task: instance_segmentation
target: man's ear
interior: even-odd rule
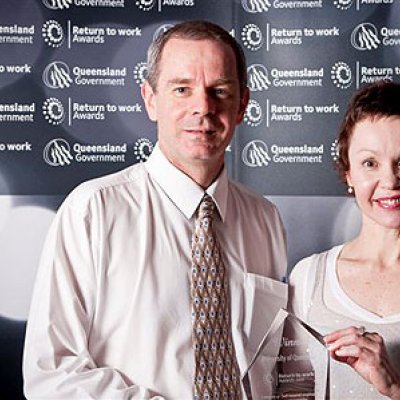
[[[243,92],[242,97],[240,101],[240,105],[237,118],[236,123],[239,124],[243,121],[244,114],[246,110],[249,100],[249,90],[247,86],[243,89]]]
[[[145,80],[141,88],[141,94],[144,101],[147,112],[149,117],[151,121],[156,122],[157,120],[157,110],[154,91],[147,80]]]

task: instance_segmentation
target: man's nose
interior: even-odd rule
[[[201,116],[210,115],[214,114],[216,110],[216,102],[214,98],[210,92],[207,89],[197,90],[193,98],[193,102],[192,106],[193,114]]]

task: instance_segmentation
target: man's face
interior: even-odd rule
[[[167,42],[162,52],[156,91],[153,91],[147,82],[143,85],[142,92],[150,119],[158,123],[158,137],[160,148],[170,161],[178,168],[186,172],[197,166],[211,165],[215,167],[223,164],[225,150],[232,138],[236,124],[241,123],[248,100],[248,92],[246,88],[241,100],[236,62],[233,50],[225,44],[209,40],[187,40],[174,38]]]

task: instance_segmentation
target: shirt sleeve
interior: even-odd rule
[[[279,212],[276,206],[272,203],[270,203],[270,212],[268,218],[268,223],[270,227],[270,237],[271,246],[268,250],[270,254],[271,260],[269,264],[270,269],[268,275],[273,279],[280,281],[285,280],[287,276],[287,241],[285,229]]]
[[[163,397],[143,387],[137,386],[112,367],[97,365],[90,353],[89,344],[91,325],[95,310],[97,287],[96,264],[98,240],[96,223],[92,223],[89,213],[67,199],[58,212],[48,234],[43,251],[36,279],[27,328],[23,361],[24,387],[25,394],[28,400],[41,399],[39,400],[108,399],[148,399],[161,400]]]

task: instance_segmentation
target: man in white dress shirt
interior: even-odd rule
[[[148,61],[149,75],[141,90],[150,119],[158,123],[158,143],[148,161],[108,176],[83,183],[69,195],[61,207],[49,232],[38,273],[27,330],[24,358],[25,393],[28,399],[154,399],[187,400],[193,398],[194,352],[192,346],[192,330],[190,294],[191,239],[196,211],[205,192],[215,201],[219,216],[213,223],[222,251],[229,281],[232,338],[240,372],[244,371],[273,316],[268,307],[269,289],[286,274],[286,250],[284,234],[278,213],[271,203],[228,179],[224,163],[224,153],[233,136],[235,126],[242,121],[249,95],[246,85],[246,66],[241,48],[229,34],[216,25],[192,21],[172,27],[150,47]]]

